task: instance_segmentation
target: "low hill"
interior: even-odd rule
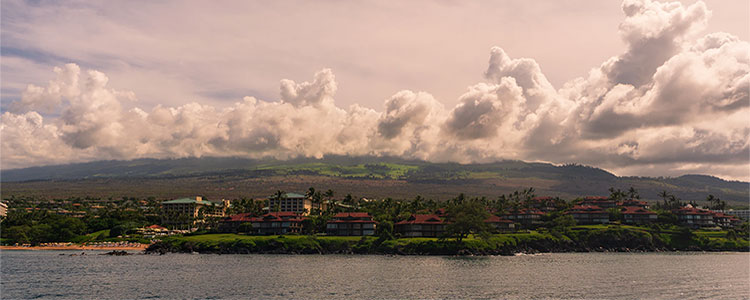
[[[561,196],[567,198],[589,195],[607,195],[610,187],[626,189],[632,186],[639,190],[642,197],[648,200],[657,200],[657,194],[664,189],[687,201],[694,200],[700,202],[710,193],[735,206],[747,206],[750,184],[746,182],[730,181],[703,175],[688,175],[666,178],[638,177],[619,177],[601,169],[579,165],[557,165],[516,161],[505,161],[483,164],[435,163],[387,157],[362,157],[328,156],[322,159],[305,158],[283,161],[268,159],[221,158],[143,159],[128,161],[107,161],[7,170],[0,174],[3,185],[3,198],[12,195],[35,195],[47,197],[89,196],[110,197],[130,196],[167,198],[197,194],[226,198],[249,197],[264,197],[278,190],[302,192],[311,186],[321,189],[333,189],[339,195],[351,194],[360,197],[376,197],[411,198],[417,195],[440,200],[448,199],[462,192],[472,196],[496,197],[519,189],[534,187],[537,195]]]

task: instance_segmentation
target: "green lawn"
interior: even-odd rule
[[[261,165],[256,169],[263,170],[272,170],[283,175],[299,172],[308,172],[326,176],[339,177],[362,178],[367,177],[381,179],[397,179],[406,175],[409,171],[418,169],[418,166],[390,163],[359,164],[357,165],[339,165],[324,163],[308,163],[304,164],[297,164],[292,166],[288,165]]]

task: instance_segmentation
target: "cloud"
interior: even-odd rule
[[[175,106],[157,106],[148,111],[134,106],[138,100],[134,93],[112,89],[106,75],[71,64],[53,69],[57,76],[45,86],[28,85],[20,100],[11,103],[1,118],[2,169],[102,159],[129,159],[147,157],[231,156],[291,158],[299,156],[320,157],[328,154],[347,155],[390,155],[434,161],[483,162],[505,159],[591,164],[623,174],[648,175],[674,175],[697,172],[737,179],[750,180],[750,126],[745,118],[750,112],[750,43],[726,33],[699,35],[711,14],[701,1],[690,5],[645,1],[626,1],[622,7],[625,17],[619,31],[628,49],[591,70],[586,77],[574,78],[556,90],[533,58],[513,58],[502,48],[492,47],[484,82],[473,84],[457,99],[458,104],[449,109],[427,92],[403,90],[384,100],[383,112],[357,105],[343,108],[336,105],[337,81],[331,70],[323,68],[308,82],[281,80],[278,101],[249,97],[224,108],[193,102]]]

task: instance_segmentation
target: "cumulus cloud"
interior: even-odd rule
[[[106,75],[70,64],[54,69],[57,76],[44,87],[29,85],[20,100],[10,104],[2,117],[2,168],[105,159],[128,159],[146,157],[230,156],[291,158],[296,156],[321,157],[327,154],[350,155],[390,155],[435,161],[480,162],[507,159],[590,164],[625,174],[650,175],[675,175],[696,172],[749,180],[750,128],[746,118],[750,111],[750,43],[723,32],[699,36],[711,14],[701,1],[690,5],[628,0],[622,6],[625,17],[619,32],[628,49],[591,70],[587,76],[574,79],[555,90],[536,61],[529,58],[513,58],[500,47],[491,48],[485,81],[470,86],[453,108],[447,108],[427,92],[403,90],[385,100],[383,112],[357,105],[342,109],[335,104],[337,84],[331,69],[317,72],[309,83],[282,79],[278,101],[271,101],[249,97],[222,109],[194,102],[175,107],[156,106],[148,111],[138,108],[135,94],[109,88]]]

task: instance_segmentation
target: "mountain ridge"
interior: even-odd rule
[[[6,193],[16,194],[30,188],[72,194],[59,186],[78,185],[77,189],[86,190],[86,183],[108,182],[111,187],[127,186],[131,182],[157,182],[167,190],[174,189],[174,193],[158,192],[165,197],[176,195],[176,190],[197,194],[206,193],[195,189],[210,189],[214,186],[227,186],[218,190],[236,191],[235,195],[257,196],[281,189],[304,191],[313,183],[320,187],[335,186],[341,191],[371,197],[387,197],[391,195],[377,186],[386,185],[399,187],[391,191],[394,197],[432,196],[439,198],[464,192],[474,195],[492,197],[517,189],[535,187],[540,195],[571,197],[587,195],[607,195],[609,187],[626,189],[632,186],[638,189],[645,200],[658,200],[657,193],[662,190],[670,191],[686,200],[703,200],[710,193],[731,203],[747,205],[750,183],[738,181],[729,181],[710,175],[688,174],[677,177],[652,177],[618,176],[600,168],[576,164],[555,165],[547,163],[508,160],[478,164],[438,163],[389,157],[357,156],[327,156],[321,159],[311,158],[297,158],[289,160],[206,157],[200,158],[115,160],[4,170],[0,173],[0,180]],[[134,188],[122,188],[123,192]]]

